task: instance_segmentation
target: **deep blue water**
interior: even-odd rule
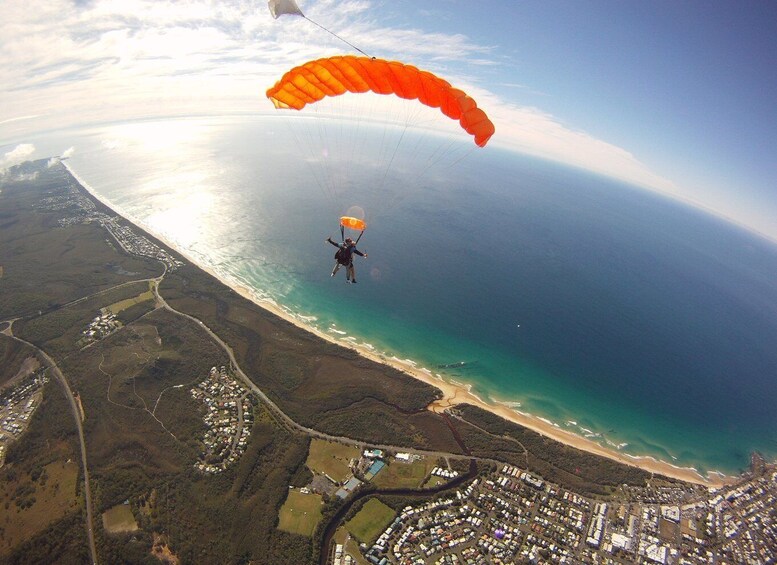
[[[434,168],[420,177],[396,159],[388,174],[362,163],[327,188],[310,176],[321,164],[296,150],[299,138],[275,118],[170,121],[65,132],[31,141],[54,154],[74,145],[71,167],[102,196],[209,267],[242,281],[301,315],[324,331],[344,332],[353,339],[473,386],[482,397],[507,402],[573,430],[635,455],[649,455],[705,471],[737,472],[746,466],[753,448],[774,459],[777,454],[777,246],[735,226],[661,196],[602,177],[493,148],[471,152],[454,165]],[[323,238],[337,235],[336,216],[355,204],[366,210],[369,228],[359,245],[370,257],[356,260],[359,285],[344,285],[344,274],[329,278],[334,249]],[[469,364],[446,372],[437,366],[460,361]],[[327,153],[329,170],[340,171],[336,156]]]

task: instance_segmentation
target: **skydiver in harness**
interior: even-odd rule
[[[325,241],[339,248],[335,255],[336,263],[330,276],[333,278],[341,266],[346,266],[346,282],[356,284],[355,273],[353,262],[353,253],[366,258],[368,253],[363,253],[356,248],[356,243],[349,237],[342,243],[337,243],[329,237]]]

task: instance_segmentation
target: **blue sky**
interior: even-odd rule
[[[475,97],[496,124],[495,145],[571,164],[649,187],[704,207],[777,239],[777,2],[672,1],[636,2],[416,0],[298,0],[307,16],[341,35],[371,55],[401,60],[440,74]],[[9,0],[0,9],[0,168],[27,156],[39,156],[25,138],[42,131],[73,125],[149,117],[273,112],[263,93],[287,68],[313,58],[345,52],[347,47],[304,20],[287,16],[273,21],[263,1],[190,2]]]

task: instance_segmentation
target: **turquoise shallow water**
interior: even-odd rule
[[[99,194],[146,227],[168,239],[193,258],[305,317],[308,323],[343,339],[353,339],[461,382],[486,399],[502,401],[631,455],[650,455],[683,466],[734,473],[746,466],[752,449],[777,458],[777,250],[774,245],[708,215],[644,191],[580,171],[490,148],[468,153],[456,165],[433,168],[420,177],[396,158],[388,175],[364,163],[351,164],[347,175],[327,187],[311,176],[321,161],[295,150],[301,139],[276,118],[222,118],[127,124],[56,133],[30,142],[54,155],[74,145],[70,167]],[[323,238],[337,235],[336,216],[354,205],[365,209],[370,227],[360,245],[370,257],[356,262],[360,283],[355,287],[329,277],[334,249]],[[329,172],[340,170],[334,154],[322,150]],[[464,366],[439,368],[464,360]]]

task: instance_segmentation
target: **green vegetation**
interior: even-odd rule
[[[33,349],[28,346],[0,333],[0,387],[13,378],[18,374],[26,360],[31,359],[36,359],[36,355]],[[27,361],[28,365],[31,362]]]
[[[29,473],[12,473],[15,477],[2,484],[3,488],[0,494],[0,504],[5,509],[0,520],[0,554],[4,553],[33,534],[39,532],[68,514],[78,510],[79,505],[76,486],[78,475],[78,465],[73,462],[56,461],[43,466],[37,465],[31,468]]]
[[[474,455],[508,462],[520,467],[529,469],[546,479],[582,494],[601,495],[609,494],[615,486],[622,484],[642,486],[651,478],[651,473],[603,457],[595,456],[545,437],[536,432],[505,420],[491,413],[470,405],[463,405],[456,408],[464,422],[458,426],[461,435]]]
[[[56,309],[47,314],[27,320],[20,320],[14,324],[14,331],[16,335],[44,349],[56,358],[71,354],[83,346],[82,337],[90,322],[99,314],[101,309],[108,308],[113,304],[132,301],[139,296],[139,291],[147,288],[147,282],[137,282],[112,289],[82,301]],[[148,305],[153,303],[145,302],[143,313],[149,310]]]
[[[21,172],[37,173],[37,179],[20,182],[3,181],[0,196],[0,241],[0,263],[3,267],[2,288],[0,295],[0,319],[37,314],[127,281],[158,276],[163,270],[159,262],[120,253],[108,242],[105,230],[96,223],[85,224],[75,223],[62,228],[58,223],[61,219],[73,217],[78,211],[69,189],[75,182],[61,165],[48,168],[44,160],[17,168]],[[89,196],[97,210],[107,210],[104,206]],[[56,205],[45,205],[43,200],[56,201]]]
[[[232,347],[241,367],[287,414],[300,424],[335,435],[342,435],[370,443],[385,443],[457,452],[461,452],[450,431],[440,416],[426,411],[426,406],[440,394],[438,390],[387,366],[364,359],[351,350],[329,343],[258,307],[199,269],[187,266],[168,275],[160,285],[160,291],[171,306],[201,320]]]
[[[5,464],[0,471],[0,563],[65,562],[84,562],[88,556],[79,478],[77,437],[68,402],[57,382],[49,382],[43,389],[43,400],[31,418],[28,429],[20,439],[9,446]],[[48,535],[54,535],[57,539],[49,539]]]
[[[280,510],[278,528],[284,531],[310,537],[314,532],[322,516],[321,512],[322,500],[321,496],[313,493],[308,494],[304,494],[296,490],[290,490],[288,498]]]
[[[50,563],[77,564],[90,563],[90,558],[88,546],[84,529],[85,517],[82,512],[73,512],[60,520],[53,523],[44,530],[36,533],[28,532],[26,541],[16,546],[8,556],[0,556],[8,565],[27,565],[31,563]]]
[[[356,515],[350,520],[345,525],[349,532],[359,540],[364,543],[371,545],[394,518],[396,514],[394,510],[376,498],[370,498]]]
[[[136,296],[121,300],[106,307],[107,310],[116,315],[127,309],[144,302],[154,300],[154,295],[151,290],[147,290]]]
[[[322,473],[327,475],[336,482],[341,482],[349,476],[350,472],[350,460],[360,458],[360,451],[357,447],[316,439],[312,439],[308,456],[306,463],[307,467],[316,473]]]

